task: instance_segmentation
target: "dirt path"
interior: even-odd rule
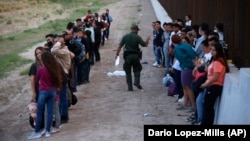
[[[75,141],[143,141],[143,126],[146,124],[190,124],[184,121],[188,114],[181,111],[176,111],[177,103],[175,103],[176,98],[167,96],[166,87],[162,87],[162,79],[164,72],[164,68],[156,68],[151,65],[154,61],[153,53],[151,43],[148,48],[142,48],[143,54],[142,62],[148,62],[148,64],[143,64],[143,69],[141,75],[141,83],[144,89],[139,91],[136,87],[133,92],[128,92],[125,77],[108,77],[106,72],[112,72],[116,70],[122,70],[123,59],[117,69],[114,65],[115,50],[122,36],[129,31],[129,27],[133,21],[139,21],[141,30],[139,34],[145,39],[147,35],[152,35],[151,22],[156,19],[151,5],[150,0],[123,0],[119,2],[105,7],[99,12],[103,12],[107,8],[109,8],[114,20],[111,26],[111,37],[100,50],[101,54],[101,62],[96,63],[91,69],[90,84],[82,85],[77,87],[78,92],[74,93],[78,96],[78,103],[74,106],[70,107],[69,112],[70,118],[69,123],[62,125],[61,132],[52,135],[49,139],[55,141],[66,141],[70,140]],[[31,93],[28,76],[20,77],[15,73],[14,77],[6,79],[6,82],[1,80],[1,93],[12,93],[11,96],[2,97],[7,100],[1,100],[0,117],[0,141],[6,141],[25,140],[33,129],[29,126],[27,110],[26,106],[30,99]],[[46,140],[48,139],[42,138],[38,140]]]

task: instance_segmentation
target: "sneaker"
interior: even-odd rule
[[[194,109],[190,107],[191,108],[187,108],[186,111],[188,113],[192,113],[196,111]]]
[[[183,106],[183,105],[181,105],[175,109],[178,110],[186,110],[188,108]]]
[[[41,136],[45,135],[46,130],[45,129],[41,132]]]
[[[47,131],[46,130],[45,137],[50,137],[52,135]]]
[[[180,103],[183,103],[184,101],[184,95],[182,98],[178,99],[179,104]]]
[[[41,138],[42,135],[40,133],[32,132],[32,134],[27,138],[30,139],[34,139]]]
[[[156,67],[157,65],[158,67],[158,63],[156,62],[153,64],[152,65]]]
[[[52,128],[50,132],[51,134],[59,132],[61,130],[58,128]]]

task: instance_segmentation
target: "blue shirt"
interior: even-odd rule
[[[195,52],[190,44],[185,43],[181,43],[177,45],[176,45],[174,49],[175,55],[175,57],[179,60],[180,64],[180,67],[183,69],[192,69],[194,68],[193,59],[195,59],[197,56],[196,52]]]

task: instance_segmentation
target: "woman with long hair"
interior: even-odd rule
[[[215,113],[214,109],[214,105],[216,101],[217,97],[218,97],[222,94],[223,86],[225,75],[228,71],[229,73],[229,68],[223,52],[223,48],[222,48],[221,44],[218,43],[211,47],[212,52],[212,61],[208,67],[207,75],[207,79],[206,82],[201,85],[201,88],[207,89],[206,90],[204,101],[204,109],[203,118],[201,124],[204,125],[212,125],[214,121],[214,117]]]
[[[43,114],[45,106],[45,104],[47,109],[47,113],[46,128],[45,137],[49,137],[50,135],[50,128],[52,124],[53,116],[53,105],[55,100],[56,92],[56,91],[61,89],[65,80],[63,75],[61,66],[59,64],[51,53],[47,51],[46,51],[41,54],[42,67],[41,65],[38,70],[35,79],[36,82],[39,83],[39,95],[37,103],[37,116],[35,130],[28,138],[28,139],[32,139],[39,138],[42,136],[40,132],[40,128],[42,125]]]
[[[38,98],[38,83],[35,82],[35,78],[37,71],[40,66],[42,66],[41,59],[41,55],[45,50],[45,48],[40,46],[36,48],[34,52],[35,60],[32,64],[29,71],[28,75],[30,76],[30,80],[32,92],[32,97],[31,101],[34,102],[36,102]]]

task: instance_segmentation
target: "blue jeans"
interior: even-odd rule
[[[162,61],[162,49],[160,48],[159,50],[155,44],[154,47],[154,52],[156,61],[159,66],[162,62],[161,59]]]
[[[197,121],[195,122],[200,123],[202,121],[204,108],[203,105],[204,107],[204,100],[205,94],[205,90],[201,91],[198,95],[196,99],[196,103],[197,107],[196,105],[197,109]]]
[[[46,127],[46,131],[50,132],[50,128],[52,124],[53,118],[53,109],[54,101],[56,93],[56,92],[55,88],[52,88],[52,89],[44,91],[39,91],[38,103],[37,108],[37,117],[36,122],[35,131],[37,134],[40,130],[40,129],[42,122],[44,113],[45,105],[47,106],[47,114]]]
[[[59,103],[59,108],[61,117],[69,118],[68,117],[68,104],[67,89],[67,84],[65,84],[62,88],[59,95],[60,100]]]
[[[164,43],[163,50],[164,59],[165,65],[164,63],[166,70],[167,74],[168,73],[170,68],[171,68],[173,60],[173,58],[172,57],[168,55],[168,42],[166,43]]]

